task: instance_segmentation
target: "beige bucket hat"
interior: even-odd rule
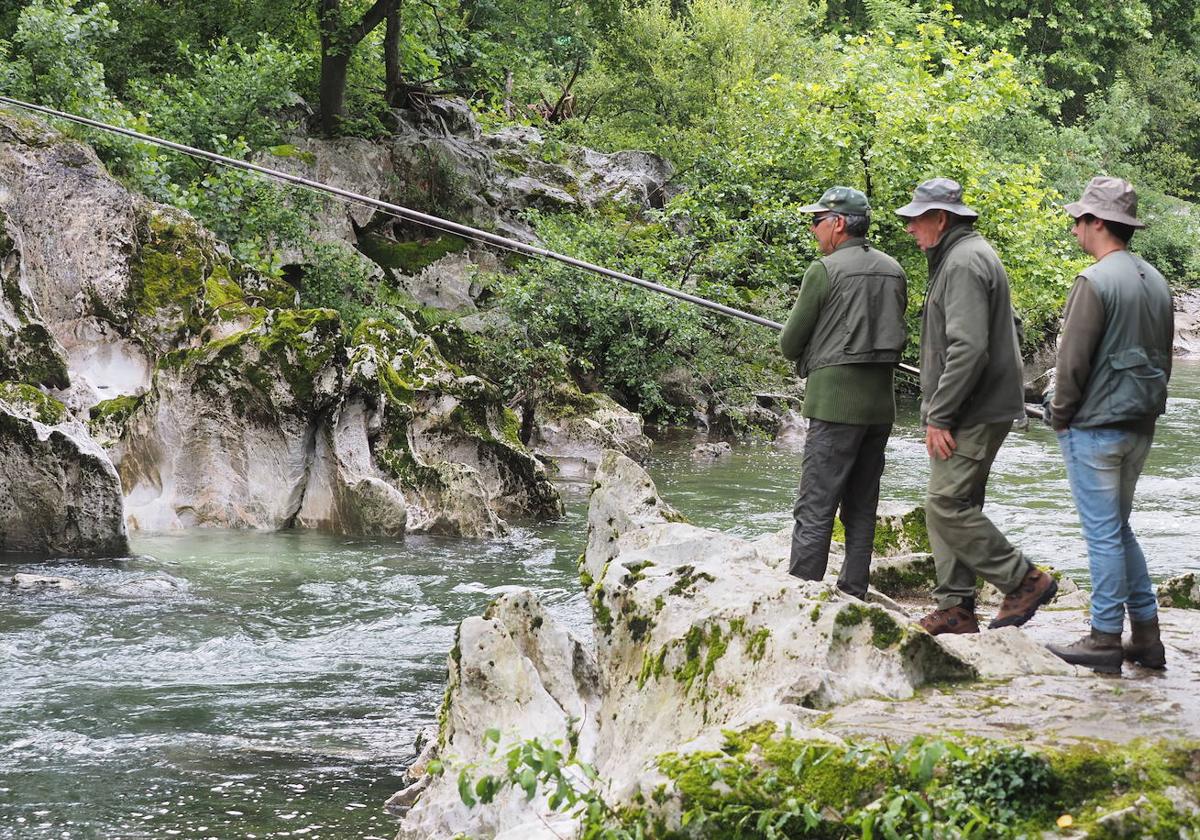
[[[940,209],[967,218],[975,218],[978,214],[963,202],[963,187],[957,182],[948,178],[933,178],[918,185],[914,191],[912,201],[908,204],[894,211],[897,215],[907,218],[915,218],[930,210]]]
[[[1074,219],[1089,214],[1100,219],[1124,224],[1136,228],[1145,228],[1145,224],[1136,218],[1138,200],[1136,192],[1130,183],[1122,179],[1108,176],[1098,176],[1091,179],[1085,188],[1079,201],[1066,204],[1063,209]]]

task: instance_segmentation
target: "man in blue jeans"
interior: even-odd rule
[[[1166,281],[1154,267],[1127,249],[1134,231],[1146,226],[1136,218],[1137,198],[1132,186],[1119,178],[1093,177],[1080,200],[1064,207],[1074,220],[1073,233],[1082,249],[1096,260],[1076,278],[1065,308],[1054,390],[1049,399],[1049,420],[1058,436],[1087,547],[1092,585],[1091,632],[1075,644],[1048,647],[1065,661],[1108,673],[1120,673],[1123,658],[1151,668],[1165,668],[1165,651],[1160,639],[1155,595],[1144,555],[1129,524],[1135,488],[1151,445],[1157,417],[1165,411],[1174,331],[1172,298]],[[1122,649],[1122,633],[1126,611],[1131,623],[1131,643]]]

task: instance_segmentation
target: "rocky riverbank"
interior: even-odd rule
[[[1081,836],[1145,836],[1163,826],[1193,825],[1200,810],[1198,794],[1200,713],[1192,688],[1200,675],[1194,641],[1200,622],[1191,610],[1164,609],[1162,617],[1171,667],[1164,675],[1129,668],[1123,680],[1107,679],[1067,666],[1041,646],[1076,635],[1086,623],[1086,597],[1064,580],[1063,595],[1023,631],[1010,628],[969,637],[929,637],[914,624],[930,581],[919,514],[893,514],[880,532],[880,549],[896,555],[878,568],[867,605],[838,593],[831,580],[805,584],[786,575],[787,532],[752,541],[690,526],[660,497],[648,476],[634,462],[610,451],[599,464],[589,509],[588,545],[579,568],[593,608],[594,639],[573,638],[526,591],[503,596],[481,617],[462,622],[450,661],[440,727],[390,807],[404,814],[400,840],[454,836],[524,838],[577,837],[581,817],[561,785],[584,791],[593,820],[655,836],[716,836],[737,817],[809,822],[820,836],[842,836],[851,823],[895,804],[903,789],[936,806],[930,817],[955,822],[954,779],[937,781],[931,769],[943,756],[971,778],[1001,778],[1013,762],[1024,768],[998,802],[977,801],[982,825],[1066,831]],[[931,756],[929,778],[887,775],[897,747],[915,735],[926,739],[913,750],[936,750],[954,732],[942,756]],[[707,820],[710,833],[687,834],[682,825]],[[826,770],[806,769],[802,756],[829,762]]]
[[[432,308],[460,314],[475,309],[472,278],[489,259],[456,241],[444,249],[356,208],[326,204],[316,239],[339,242],[388,278],[412,307],[350,325],[332,310],[297,308],[297,288],[249,268],[186,213],[149,201],[110,177],[91,149],[37,120],[0,110],[0,401],[2,466],[0,550],[76,556],[121,554],[126,530],[207,527],[271,529],[305,527],[346,534],[393,535],[412,530],[485,537],[505,532],[511,519],[555,517],[562,507],[546,467],[587,472],[607,446],[641,456],[649,449],[639,418],[602,396],[575,394],[527,419],[512,413],[494,386],[453,362],[410,316]],[[539,162],[537,132],[482,136],[467,107],[446,103],[401,125],[392,145],[300,138],[267,161],[387,200],[415,200],[418,183],[428,186],[428,200],[465,203],[463,219],[532,239],[518,221],[522,209],[552,200],[565,207],[611,201],[659,204],[671,169],[663,160],[637,153],[601,156],[584,150],[558,164]]]

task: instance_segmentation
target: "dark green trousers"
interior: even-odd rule
[[[932,457],[926,504],[926,521],[936,569],[937,583],[933,593],[939,608],[945,609],[975,598],[977,575],[1007,594],[1018,586],[1030,567],[1023,556],[983,513],[986,485],[995,456],[1011,428],[1011,422],[966,426],[953,431],[957,449],[947,461]]]

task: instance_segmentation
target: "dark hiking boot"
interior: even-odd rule
[[[947,634],[964,634],[979,633],[979,627],[978,620],[973,610],[957,605],[946,609],[936,609],[926,615],[919,620],[919,625],[932,635]]]
[[[1123,654],[1125,659],[1147,668],[1158,669],[1165,669],[1165,649],[1160,638],[1160,631],[1158,617],[1147,621],[1131,621],[1131,636],[1128,644],[1124,645]]]
[[[1022,626],[1031,619],[1039,607],[1049,602],[1056,595],[1058,588],[1057,581],[1049,574],[1035,567],[1031,566],[1018,587],[1006,595],[996,616],[988,625],[989,630],[1009,626]]]
[[[1068,663],[1091,668],[1097,672],[1116,674],[1121,672],[1123,657],[1120,633],[1107,633],[1097,630],[1093,627],[1088,635],[1071,645],[1046,645],[1049,651]]]

